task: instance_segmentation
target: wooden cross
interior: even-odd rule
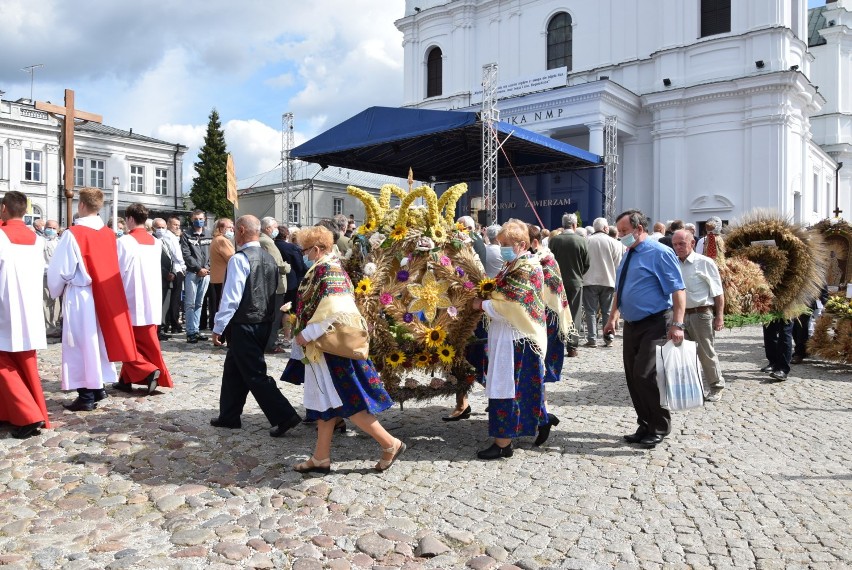
[[[74,130],[77,119],[87,122],[93,122],[102,123],[102,116],[74,109],[74,90],[65,89],[65,107],[43,102],[35,102],[35,108],[56,115],[60,115],[64,117],[61,121],[63,127],[61,141],[63,150],[64,182],[64,193],[66,200],[66,226],[70,226],[72,218],[72,206],[74,195],[74,157],[75,153],[74,140]]]

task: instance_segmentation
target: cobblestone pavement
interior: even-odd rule
[[[550,408],[563,420],[543,449],[534,449],[526,438],[511,459],[489,462],[475,460],[475,451],[488,445],[484,392],[474,394],[472,419],[455,423],[439,421],[452,403],[442,400],[397,406],[381,415],[382,423],[409,444],[409,451],[385,474],[371,471],[380,450],[372,440],[354,430],[334,439],[334,473],[325,477],[299,475],[290,468],[312,450],[314,427],[300,426],[280,439],[269,438],[267,421],[251,398],[240,430],[215,429],[207,422],[216,413],[223,350],[176,340],[163,342],[177,387],[149,397],[113,393],[94,413],[66,413],[60,404],[72,398],[58,388],[59,344],[39,353],[48,406],[56,428],[21,442],[0,427],[0,564],[13,568],[294,568],[298,569],[395,568],[843,568],[852,564],[852,368],[808,362],[795,367],[788,382],[766,385],[757,369],[764,364],[758,327],[723,332],[717,341],[728,382],[722,401],[698,410],[674,414],[672,435],[653,451],[624,444],[620,436],[634,430],[635,419],[620,366],[620,338],[613,349],[580,349],[580,357],[566,360],[566,378],[549,390]],[[270,373],[280,374],[286,359],[270,356]],[[293,403],[302,402],[299,388],[281,384]]]

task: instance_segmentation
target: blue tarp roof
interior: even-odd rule
[[[410,166],[417,179],[457,182],[481,178],[482,148],[482,125],[477,112],[443,111],[407,108],[371,107],[295,148],[291,153],[292,157],[326,166],[337,166],[398,177],[406,177]],[[495,125],[512,166],[518,175],[571,170],[602,165],[600,156],[513,125],[498,121]],[[499,152],[499,176],[511,176],[512,172],[504,154]]]

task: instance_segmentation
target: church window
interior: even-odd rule
[[[562,67],[566,67],[570,72],[572,68],[573,44],[573,24],[570,14],[563,12],[552,17],[547,27],[547,69],[553,69]]]
[[[704,37],[723,33],[727,33],[731,31],[731,0],[701,0],[701,9],[700,36]]]
[[[91,159],[90,162],[90,186],[93,187],[103,189],[105,180],[105,162],[102,160]]]
[[[42,153],[40,151],[30,150],[25,150],[24,171],[24,180],[31,182],[41,182]]]
[[[442,92],[442,52],[440,48],[434,47],[429,52],[427,58],[427,97],[441,96]]]
[[[140,193],[144,192],[144,166],[140,165],[131,165],[130,170],[130,191],[136,193]]]

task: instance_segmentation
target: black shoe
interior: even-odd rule
[[[19,439],[25,439],[38,434],[40,428],[44,427],[45,423],[46,422],[40,421],[34,423],[16,428],[11,433],[12,437]]]
[[[193,344],[198,343],[200,335],[189,335],[191,336],[187,336],[186,342],[190,344]]]
[[[448,422],[452,422],[470,418],[472,411],[471,407],[468,405],[462,412],[456,415],[451,415],[443,417],[442,416],[442,420]]]
[[[760,369],[760,372],[765,373],[769,373],[773,371],[773,367],[772,364],[768,364]]]
[[[791,364],[801,364],[804,360],[804,356],[798,355],[794,355],[791,359]]]
[[[663,436],[656,434],[648,434],[639,441],[638,443],[648,448],[652,448],[663,441]]]
[[[788,377],[788,373],[780,370],[770,372],[770,378],[777,382],[785,381]]]
[[[97,408],[97,403],[93,402],[85,401],[78,397],[70,404],[63,404],[64,408],[70,411],[92,411]]]
[[[112,385],[113,389],[127,393],[133,393],[133,388],[131,384],[122,382],[120,378],[119,380]]]
[[[560,421],[559,418],[552,414],[549,414],[549,422],[545,425],[539,426],[538,430],[538,434],[533,444],[534,447],[538,447],[545,443],[549,437],[551,428],[558,425]]]
[[[206,341],[210,338],[206,336],[199,333],[200,334],[196,334],[195,337],[197,341]]]
[[[173,334],[182,334],[184,331],[183,327],[179,326],[175,326],[177,327],[172,327],[171,332]]]
[[[567,357],[576,357],[578,356],[578,352],[577,348],[569,347],[566,352]]]
[[[270,430],[270,437],[281,437],[285,435],[287,431],[288,431],[302,422],[301,418],[297,415],[295,415],[290,418],[282,422],[277,426]]]
[[[623,438],[626,442],[631,443],[639,443],[642,439],[648,435],[648,429],[643,425],[638,428],[635,433],[631,434],[624,435]]]
[[[505,458],[512,457],[513,453],[512,445],[510,442],[506,447],[501,447],[494,442],[490,447],[484,450],[477,452],[477,458],[485,460],[492,460],[507,457]]]
[[[171,338],[171,336],[167,334],[163,333],[158,333],[158,340],[163,341],[172,339]]]
[[[158,379],[160,375],[160,370],[155,370],[145,379],[147,383],[147,394],[152,395],[158,386]]]
[[[103,400],[107,398],[108,396],[106,389],[101,389],[94,392],[94,396],[95,402],[98,402]]]
[[[224,422],[221,418],[217,417],[210,420],[210,425],[214,427],[222,428],[235,429],[241,429],[241,423],[239,420],[235,422]]]

